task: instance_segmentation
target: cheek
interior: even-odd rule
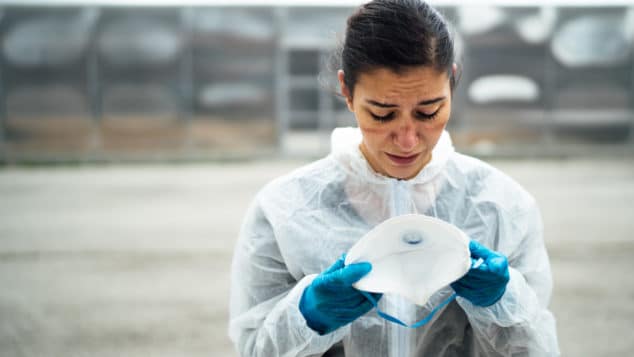
[[[423,141],[429,146],[435,146],[435,144],[441,135],[445,127],[446,121],[445,123],[441,122],[436,122],[432,123],[425,123],[419,132]]]
[[[424,123],[424,127],[420,131],[422,139],[428,147],[432,148],[436,145],[446,126],[447,120],[439,120],[429,123]]]
[[[377,122],[373,119],[366,116],[362,114],[357,114],[357,123],[363,134],[366,139],[370,139],[373,141],[378,141],[383,136],[388,135],[391,126],[384,123]]]
[[[441,132],[444,128],[447,122],[446,120],[438,120],[439,118],[438,119],[430,122],[426,122],[422,123],[421,127],[421,131],[423,134],[426,133],[434,135],[438,132]]]
[[[382,150],[385,145],[386,140],[390,137],[389,130],[385,128],[367,127],[360,126],[362,133],[364,142],[367,150],[375,153]]]

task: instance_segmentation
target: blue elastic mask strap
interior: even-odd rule
[[[428,323],[434,316],[437,312],[448,304],[452,301],[456,299],[457,295],[454,293],[446,299],[440,304],[431,311],[426,317],[419,321],[415,323],[410,325],[382,311],[378,308],[378,304],[375,298],[370,294],[364,291],[360,291],[372,304],[376,309],[378,315],[383,318],[389,321],[400,325],[405,327],[412,328],[417,328],[422,326]],[[477,260],[472,260],[472,269],[478,268],[483,262],[482,257]]]
[[[424,325],[430,321],[438,311],[456,298],[456,294],[455,293],[445,300],[439,305],[432,310],[425,318],[415,323],[410,325],[380,310],[378,306],[377,302],[372,295],[364,291],[360,291],[373,305],[376,309],[378,315],[383,318],[389,321],[400,325],[405,327],[412,328],[417,328]]]

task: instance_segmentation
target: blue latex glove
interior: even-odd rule
[[[506,289],[506,286],[510,278],[509,274],[507,258],[503,255],[497,252],[490,250],[477,242],[472,240],[469,245],[472,259],[476,260],[482,259],[482,264],[473,266],[465,276],[451,284],[457,295],[462,297],[468,300],[475,305],[484,307],[492,305],[498,301],[503,295]]]
[[[331,266],[315,278],[312,282],[304,291],[299,304],[299,308],[310,328],[322,335],[329,333],[344,325],[353,321],[373,308],[372,303],[351,285],[371,271],[371,263],[357,263],[344,266],[345,254]],[[382,294],[370,294],[377,300],[381,298]]]

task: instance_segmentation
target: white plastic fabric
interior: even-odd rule
[[[377,226],[360,239],[346,254],[345,265],[360,262],[368,262],[372,264],[372,271],[352,286],[368,292],[395,294],[406,298],[416,305],[424,306],[433,293],[465,275],[471,266],[469,241],[465,234],[454,226],[439,219],[417,214],[409,214],[391,218]]]
[[[554,317],[547,309],[551,295],[552,285],[550,265],[543,241],[541,216],[534,199],[514,181],[496,169],[478,160],[455,152],[448,134],[444,133],[434,149],[431,161],[411,180],[398,180],[380,175],[373,171],[358,148],[360,137],[358,129],[341,129],[333,133],[333,151],[329,156],[272,181],[257,194],[245,217],[236,247],[232,268],[229,334],[241,356],[320,356],[328,352],[328,356],[385,356],[393,353],[392,346],[404,346],[403,356],[559,356]],[[388,218],[408,213],[420,213],[451,223],[480,243],[507,256],[509,261],[510,279],[504,296],[491,307],[478,307],[459,297],[437,313],[432,321],[419,329],[408,329],[382,319],[372,310],[352,323],[322,337],[309,328],[298,307],[303,290],[314,278],[354,245],[363,235]],[[419,320],[454,292],[447,286],[436,292],[422,308],[412,304],[416,309],[399,308],[397,312],[412,311],[411,321]],[[393,312],[393,306],[404,306],[389,299],[380,299],[382,311]]]

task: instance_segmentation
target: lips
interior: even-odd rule
[[[420,155],[420,153],[411,155],[409,156],[402,156],[386,153],[390,160],[396,164],[401,165],[407,165],[413,163]]]

